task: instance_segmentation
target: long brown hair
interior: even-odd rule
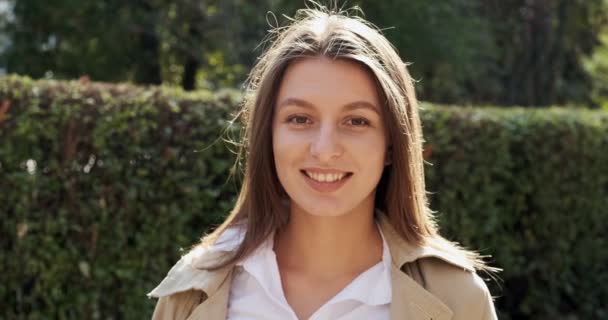
[[[398,234],[413,245],[429,245],[463,258],[477,269],[490,270],[477,253],[465,250],[440,236],[433,213],[429,208],[425,190],[423,159],[423,139],[418,107],[412,79],[395,49],[376,27],[356,16],[350,16],[348,11],[332,9],[313,3],[315,7],[299,10],[288,26],[271,31],[271,44],[254,66],[249,77],[242,107],[239,113],[244,125],[238,159],[245,159],[244,174],[240,191],[235,206],[224,222],[212,233],[204,238],[199,246],[211,245],[225,229],[247,220],[244,239],[231,257],[208,269],[220,268],[245,257],[257,248],[270,234],[286,225],[288,218],[284,202],[287,196],[277,177],[272,148],[272,124],[276,96],[284,72],[291,62],[299,58],[323,56],[333,59],[344,59],[356,62],[368,69],[375,78],[384,106],[385,118],[390,147],[388,156],[391,162],[385,169],[377,187],[375,205],[388,219]]]

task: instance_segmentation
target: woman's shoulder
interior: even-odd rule
[[[195,309],[206,297],[202,291],[196,290],[190,290],[186,291],[180,292],[167,296],[162,296],[157,303],[154,310],[152,318],[153,320],[172,319],[187,319]]]
[[[475,259],[475,255],[466,251],[438,236],[430,239],[424,244],[411,244],[398,234],[384,218],[380,225],[388,243],[395,266],[412,279],[424,290],[416,290],[422,294],[429,293],[434,297],[428,301],[437,299],[454,314],[452,320],[463,319],[495,319],[495,312],[491,296],[488,287],[478,272],[476,267],[480,265]],[[486,270],[493,270],[491,267]]]
[[[438,250],[431,248],[422,248],[418,256],[402,264],[400,270],[411,278],[422,288],[425,293],[430,293],[431,298],[424,298],[424,301],[434,301],[433,305],[443,306],[439,309],[449,310],[452,320],[477,319],[491,320],[496,319],[496,315],[492,297],[488,287],[482,277],[483,273],[479,273],[471,264],[451,252]],[[423,294],[421,290],[415,291]]]
[[[209,266],[213,266],[230,257],[243,239],[243,233],[241,229],[237,227],[233,227],[225,230],[217,240],[212,245],[206,245],[200,244],[196,246],[178,260],[172,267],[158,286],[148,293],[148,297],[154,297],[158,298],[192,290],[202,291],[207,293],[215,289],[221,280],[223,281],[229,270],[229,266],[217,269],[209,269]]]
[[[425,289],[441,300],[443,303],[451,309],[454,315],[454,320],[459,319],[495,319],[496,316],[492,297],[484,279],[474,270],[466,269],[449,261],[436,257],[428,257],[415,260],[419,270],[419,274],[411,277],[413,278],[420,277]]]

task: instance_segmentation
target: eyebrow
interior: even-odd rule
[[[344,105],[343,108],[347,111],[351,111],[357,109],[368,109],[376,113],[376,114],[380,115],[379,109],[375,105],[371,103],[366,101],[361,100],[359,101],[355,101]],[[300,107],[313,109],[317,107],[312,103],[301,99],[295,98],[286,98],[279,104],[277,109],[290,105],[298,106]]]

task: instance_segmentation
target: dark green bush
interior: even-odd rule
[[[233,92],[187,94],[167,89],[118,85],[38,81],[12,76],[0,78],[0,244],[3,253],[0,257],[0,319],[149,319],[155,302],[144,295],[160,281],[181,252],[222,219],[233,203],[238,183],[227,179],[235,156],[220,138],[240,98]],[[501,285],[490,284],[503,319],[553,318],[592,319],[607,317],[608,285],[606,238],[608,227],[608,113],[579,110],[547,109],[537,110],[445,107],[429,106],[422,113],[426,140],[427,178],[433,208],[437,210],[444,233],[450,238],[494,256],[494,265],[504,268]]]
[[[189,95],[152,88],[145,89],[124,85],[81,85],[77,83],[35,82],[25,78],[9,77],[0,80],[0,99],[11,103],[0,125],[0,211],[2,215],[2,241],[0,301],[1,318],[56,319],[144,319],[150,317],[154,302],[144,296],[176,260],[181,249],[195,243],[208,226],[219,223],[231,206],[236,189],[235,184],[227,181],[227,173],[235,158],[219,138],[238,97],[233,94],[214,95],[208,94]]]

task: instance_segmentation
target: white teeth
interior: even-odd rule
[[[306,171],[305,172],[308,176],[314,180],[321,182],[333,182],[343,179],[346,174],[347,173],[326,174],[317,173]]]

